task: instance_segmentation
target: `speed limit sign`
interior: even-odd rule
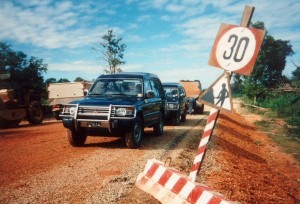
[[[222,68],[228,71],[234,72],[245,75],[250,75],[252,71],[262,42],[265,34],[265,30],[261,30],[247,27],[243,27],[234,25],[226,24],[221,24],[220,28],[215,41],[213,47],[208,64],[217,67]]]

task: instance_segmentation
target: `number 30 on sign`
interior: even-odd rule
[[[233,25],[225,24],[221,24],[220,28],[215,41],[213,47],[208,64],[217,67],[222,68],[229,71],[234,72],[245,75],[250,75],[252,71],[262,42],[265,34],[265,30],[261,30],[247,27],[242,27]]]

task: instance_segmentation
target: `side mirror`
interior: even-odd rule
[[[154,98],[155,96],[154,92],[152,90],[148,90],[146,93],[146,97],[149,98]]]

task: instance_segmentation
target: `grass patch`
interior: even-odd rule
[[[252,107],[246,107],[248,112],[250,112],[262,116],[262,120],[254,122],[254,124],[258,129],[260,131],[268,135],[272,140],[273,141],[281,147],[283,151],[289,154],[292,154],[297,161],[300,162],[300,142],[299,129],[294,127],[287,125],[286,121],[277,115],[274,111],[268,110],[269,111],[264,111],[258,110]]]
[[[261,121],[256,121],[253,123],[257,126],[261,126],[260,127],[265,129],[269,129],[270,125],[270,122],[265,120],[259,120]]]

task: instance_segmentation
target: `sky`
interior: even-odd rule
[[[44,79],[53,78],[59,79],[64,78],[74,81],[77,76],[89,81],[93,80],[103,73],[107,63],[101,59],[101,53],[94,50],[102,40],[102,36],[110,30],[118,37],[122,38],[121,44],[125,43],[126,47],[124,54],[125,64],[120,68],[124,71],[137,72],[149,72],[157,74],[163,82],[177,82],[181,80],[200,80],[204,88],[209,87],[225,70],[208,65],[211,50],[221,23],[239,25],[246,5],[255,7],[251,22],[263,21],[269,35],[271,35],[276,39],[289,40],[295,54],[287,59],[287,65],[283,73],[289,77],[296,68],[291,62],[292,60],[299,65],[300,61],[300,0],[180,0],[63,0],[0,0],[0,41],[9,44],[14,51],[21,51],[30,56],[42,59],[44,64],[48,65],[48,72],[43,74]]]

